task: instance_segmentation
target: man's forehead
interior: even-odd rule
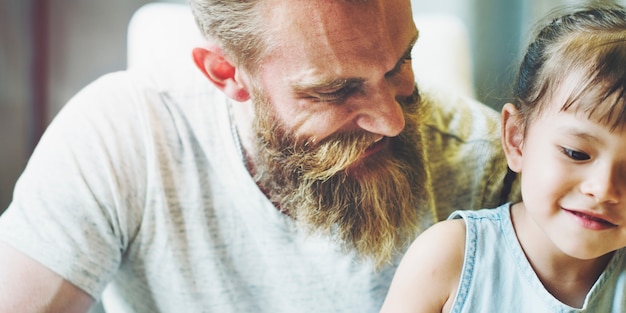
[[[361,1],[333,0],[293,0],[289,1],[273,0],[267,0],[261,10],[268,40],[278,42],[275,44],[288,45],[296,41],[294,37],[307,38],[301,42],[311,42],[318,45],[339,43],[344,42],[348,44],[363,36],[378,37],[382,40],[393,34],[398,34],[408,27],[407,22],[412,22],[412,16],[410,2],[406,0],[383,0]]]
[[[271,10],[268,20],[270,30],[268,34],[271,42],[269,58],[284,60],[283,66],[290,66],[286,63],[292,60],[294,66],[298,67],[297,79],[312,80],[326,79],[340,77],[350,72],[362,72],[365,66],[372,70],[377,66],[394,66],[413,42],[417,34],[410,11],[410,2],[407,8],[409,12],[398,7],[387,8],[388,5],[373,1],[367,4],[346,2],[341,0],[311,1],[313,3],[323,3],[328,5],[314,6],[307,1],[283,1]],[[304,9],[311,7],[309,11]]]

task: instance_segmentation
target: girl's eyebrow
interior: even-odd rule
[[[566,135],[582,139],[583,140],[591,142],[600,142],[600,140],[595,136],[587,132],[583,131],[582,131],[578,128],[570,126],[564,126],[560,128]]]

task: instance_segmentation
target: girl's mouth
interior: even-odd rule
[[[593,230],[603,230],[616,227],[618,226],[597,215],[573,210],[563,209],[566,212],[573,216],[579,224],[585,228]]]

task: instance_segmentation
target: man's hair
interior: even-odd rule
[[[514,88],[515,103],[521,114],[521,126],[526,127],[557,94],[566,81],[575,84],[566,100],[562,105],[561,110],[571,109],[585,113],[591,118],[615,128],[626,123],[626,12],[622,6],[610,4],[596,4],[579,7],[573,7],[562,9],[557,17],[552,17],[538,29],[522,60]]]
[[[196,22],[203,36],[207,39],[215,41],[221,46],[226,56],[232,61],[250,71],[255,72],[261,58],[267,50],[266,41],[263,35],[264,30],[261,16],[259,9],[261,1],[257,0],[190,0],[190,5]]]

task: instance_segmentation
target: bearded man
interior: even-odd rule
[[[86,312],[95,301],[101,301],[109,312],[378,312],[401,254],[420,231],[459,208],[494,207],[506,199],[511,187],[504,183],[507,170],[498,139],[498,114],[477,102],[418,91],[411,66],[411,52],[419,37],[414,23],[409,0],[259,0],[239,1],[191,0],[194,16],[208,43],[193,50],[193,61],[203,76],[176,62],[110,74],[91,84],[66,105],[45,134],[16,186],[14,201],[0,220],[0,312]]]

